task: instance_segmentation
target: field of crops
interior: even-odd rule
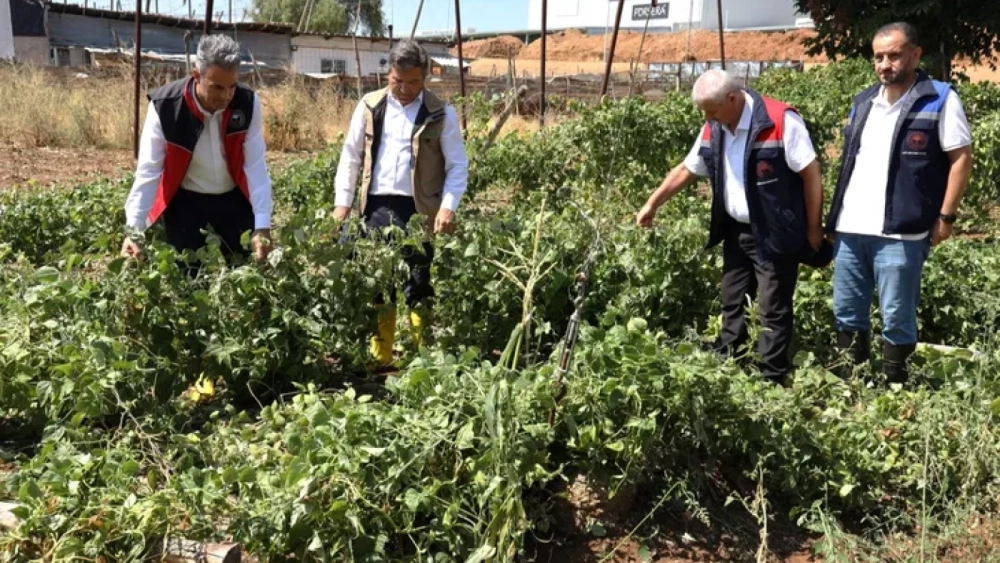
[[[693,189],[666,205],[651,232],[634,226],[634,213],[672,164],[685,154],[700,126],[700,114],[684,94],[653,104],[634,99],[579,110],[579,116],[537,134],[511,135],[481,153],[486,128],[479,105],[471,108],[468,150],[474,162],[457,232],[437,239],[435,331],[419,350],[401,340],[402,370],[386,378],[364,375],[368,337],[375,329],[374,292],[405,273],[397,247],[338,243],[338,226],[330,216],[337,146],[275,174],[279,248],[267,264],[225,269],[216,250],[207,249],[205,274],[191,281],[162,242],[140,263],[118,259],[129,179],[67,188],[0,193],[0,498],[16,504],[17,528],[0,533],[3,561],[118,561],[139,559],[168,537],[235,542],[260,561],[463,562],[564,561],[558,546],[604,536],[619,538],[591,560],[612,561],[611,547],[629,544],[636,561],[672,561],[663,522],[674,514],[689,537],[713,551],[739,520],[753,524],[752,543],[730,554],[732,560],[782,560],[777,529],[802,539],[824,561],[968,561],[1000,555],[987,541],[978,553],[975,522],[990,521],[1000,489],[1000,255],[991,214],[1000,184],[1000,88],[978,84],[960,86],[975,138],[975,167],[957,236],[934,250],[927,266],[919,316],[923,342],[966,349],[964,354],[922,349],[915,361],[913,386],[903,389],[833,377],[832,271],[803,267],[796,297],[797,371],[790,389],[768,385],[735,363],[722,363],[707,350],[719,327],[720,252],[705,250],[709,202]],[[867,62],[849,62],[798,74],[768,74],[758,88],[800,107],[819,146],[835,142],[851,96],[874,78]],[[586,266],[590,272],[581,331],[560,402],[556,378],[559,349],[577,298],[576,273]],[[202,374],[215,382],[215,395],[197,403],[186,391]],[[836,156],[823,164],[828,195],[835,176]]]

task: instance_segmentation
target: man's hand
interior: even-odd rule
[[[434,234],[450,233],[454,228],[454,218],[455,214],[452,210],[442,207],[438,212],[435,219],[434,230]]]
[[[333,214],[334,218],[339,221],[345,221],[349,216],[351,211],[350,207],[343,206],[339,206],[335,208]]]
[[[264,261],[273,248],[270,229],[256,229],[252,235],[252,244],[257,261]]]
[[[942,221],[939,219],[934,222],[931,232],[931,246],[933,247],[950,238],[953,233],[953,225]]]
[[[811,248],[815,251],[819,250],[824,238],[823,229],[821,225],[808,226],[807,234],[807,238]]]
[[[637,225],[644,228],[651,228],[657,212],[656,208],[647,203],[639,211],[636,218]]]
[[[130,238],[126,237],[124,240],[120,255],[123,257],[129,257],[140,258],[142,255],[142,248]]]

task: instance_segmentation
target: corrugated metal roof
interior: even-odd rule
[[[441,66],[458,68],[458,58],[452,55],[436,54],[429,54],[428,56],[435,62]],[[470,59],[464,57],[463,63],[463,67],[468,68],[470,65]]]

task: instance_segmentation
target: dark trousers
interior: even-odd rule
[[[167,242],[177,251],[196,250],[206,245],[206,235],[201,232],[210,225],[221,239],[221,251],[229,263],[236,257],[246,257],[249,253],[241,244],[242,233],[255,229],[254,216],[251,204],[238,188],[223,194],[213,195],[194,192],[180,188],[162,215]]]
[[[385,227],[396,226],[405,232],[409,221],[416,214],[415,203],[411,196],[374,195],[368,197],[364,218],[366,237],[385,237],[380,231]],[[407,306],[412,308],[418,305],[428,305],[435,294],[431,281],[431,265],[434,255],[434,249],[432,243],[424,242],[422,253],[410,245],[404,245],[400,253],[411,271],[408,279],[404,282],[403,291]],[[396,303],[396,288],[386,288],[392,303]],[[386,300],[381,292],[376,295],[376,304],[383,304]],[[389,237],[383,240],[390,241]]]
[[[798,261],[793,258],[771,262],[765,265],[758,263],[754,239],[749,227],[732,221],[723,244],[722,306],[723,324],[716,351],[726,355],[736,355],[740,347],[745,345],[748,339],[746,317],[746,302],[748,297],[758,303],[759,318],[763,329],[758,340],[758,353],[761,359],[760,368],[765,378],[783,382],[792,369],[790,351],[793,332],[793,298],[798,275]]]

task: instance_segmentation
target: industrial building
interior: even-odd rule
[[[620,24],[622,29],[641,30],[648,26],[650,32],[674,32],[689,29],[716,29],[719,24],[718,0],[660,0],[654,8],[651,0],[626,0]],[[806,16],[797,12],[794,0],[722,0],[722,24],[725,30],[752,30],[787,29],[812,26],[811,20]],[[547,28],[551,30],[580,29],[588,33],[603,33],[613,28],[619,0],[548,0]],[[528,29],[541,30],[542,0],[529,0]]]
[[[9,58],[41,65],[70,66],[88,66],[109,52],[132,52],[135,31],[135,13],[93,8],[76,4],[38,0],[0,0],[0,59]],[[298,33],[292,25],[261,22],[214,23],[212,32],[230,35],[241,43],[243,59],[264,68],[289,70],[318,77],[357,74],[353,36]],[[142,54],[158,56],[163,60],[183,60],[187,35],[189,51],[193,51],[202,33],[205,21],[145,12],[142,16]],[[387,62],[390,45],[388,38],[357,37],[357,47],[363,76],[388,72]],[[431,59],[431,71],[436,74],[458,73],[458,58],[449,54],[449,43],[421,40]],[[6,23],[7,35],[3,34],[5,7],[12,13],[13,25]]]

